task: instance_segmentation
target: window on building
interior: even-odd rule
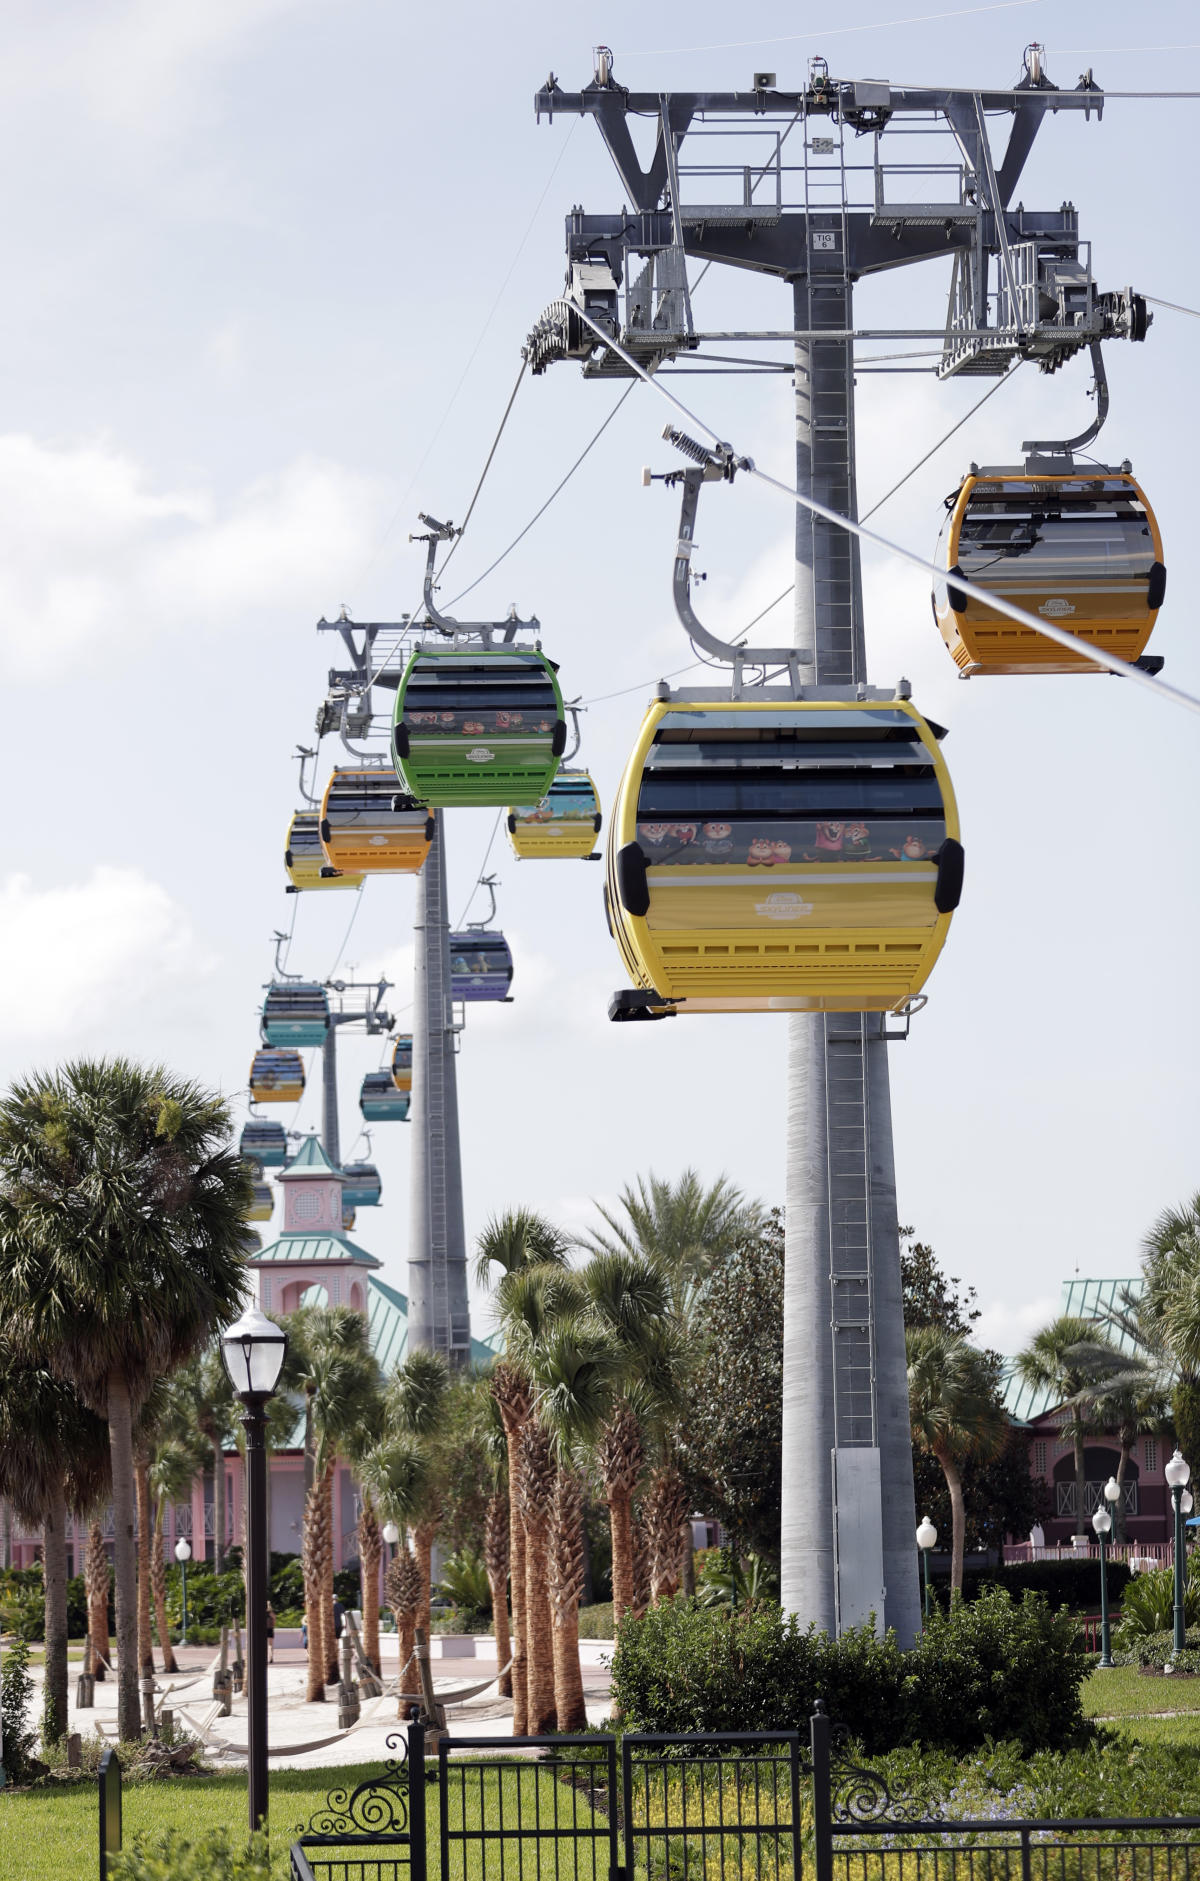
[[[322,1198],[310,1190],[304,1190],[293,1198],[293,1215],[296,1220],[315,1220],[322,1214]]]
[[[1047,1468],[1047,1441],[1039,1440],[1033,1445],[1033,1464],[1034,1472],[1041,1476],[1045,1476]]]
[[[1144,1455],[1144,1468],[1152,1471],[1158,1469],[1158,1444],[1156,1438],[1146,1438],[1143,1445]]]
[[[272,1305],[272,1279],[268,1276],[263,1278],[262,1287],[262,1301],[264,1310],[270,1312]]]

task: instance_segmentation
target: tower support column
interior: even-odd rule
[[[420,877],[415,925],[410,1246],[408,1260],[408,1348],[438,1350],[453,1364],[466,1364],[471,1349],[451,987],[443,810],[437,810],[434,839]]]
[[[885,1024],[877,1014],[798,1014],[789,1019],[783,1377],[781,1593],[784,1608],[832,1633],[875,1617],[909,1643],[919,1629],[915,1526]],[[853,690],[867,680],[858,540],[799,506],[796,515],[795,644],[810,654],[812,683]],[[832,337],[796,343],[795,401],[797,487],[834,509],[856,517],[852,340]],[[794,330],[847,334],[853,327],[852,288],[845,266],[845,214],[832,210],[808,216],[808,271],[794,282]]]

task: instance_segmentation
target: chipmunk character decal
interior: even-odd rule
[[[728,855],[732,850],[732,824],[712,822],[702,825],[703,847],[706,853],[712,855]]]
[[[933,859],[937,851],[930,847],[921,838],[910,834],[904,838],[900,847],[891,849],[889,853],[898,859],[911,860]]]
[[[776,861],[773,842],[766,838],[753,838],[750,843],[747,861],[749,867],[773,867]]]
[[[849,857],[862,858],[868,856],[871,848],[869,828],[864,822],[846,823],[844,830],[844,853]]]

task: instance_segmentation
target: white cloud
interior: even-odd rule
[[[256,612],[288,610],[309,617],[315,596],[332,596],[362,566],[378,539],[390,500],[381,483],[332,463],[306,457],[254,481],[222,506],[207,489],[156,490],[142,465],[104,441],[49,445],[26,435],[0,436],[0,509],[5,514],[7,550],[0,572],[0,666],[16,677],[33,677],[43,672],[46,646],[70,655],[72,672],[89,667],[115,649],[203,622],[205,633],[242,630]]]
[[[14,874],[0,882],[0,1031],[7,1041],[51,1042],[95,1030],[142,1006],[158,992],[214,970],[215,961],[196,940],[185,912],[162,887],[134,868],[99,865],[83,883],[38,887],[28,875]]]
[[[981,1345],[1007,1356],[1014,1355],[1024,1348],[1038,1331],[1055,1317],[1059,1309],[1057,1295],[1039,1296],[1016,1306],[997,1299],[986,1304],[973,1328],[972,1337]]]

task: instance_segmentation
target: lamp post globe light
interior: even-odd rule
[[[382,1539],[393,1549],[399,1540],[399,1528],[395,1522],[390,1520],[383,1525],[382,1531]]]
[[[1185,1648],[1184,1595],[1183,1497],[1191,1474],[1189,1465],[1177,1448],[1165,1467],[1164,1474],[1171,1490],[1174,1516],[1174,1607],[1173,1650],[1176,1654]]]
[[[932,1616],[932,1604],[929,1571],[929,1555],[937,1540],[937,1530],[926,1514],[916,1531],[916,1540],[922,1556],[924,1593],[924,1616],[927,1623]]]
[[[186,1567],[192,1551],[186,1538],[182,1536],[176,1542],[174,1550],[175,1557],[180,1566],[182,1579],[181,1606],[181,1626],[180,1647],[187,1644],[187,1596]]]
[[[1100,1557],[1101,1611],[1101,1652],[1099,1667],[1105,1669],[1112,1668],[1107,1582],[1107,1543],[1113,1525],[1112,1516],[1107,1508],[1098,1507],[1092,1516],[1092,1525],[1099,1543]]]
[[[222,1354],[231,1383],[244,1408],[247,1510],[246,1636],[247,1645],[248,1753],[248,1792],[249,1824],[252,1832],[265,1827],[268,1809],[266,1612],[268,1601],[267,1569],[265,1407],[275,1391],[287,1351],[287,1334],[253,1305],[222,1334]]]

